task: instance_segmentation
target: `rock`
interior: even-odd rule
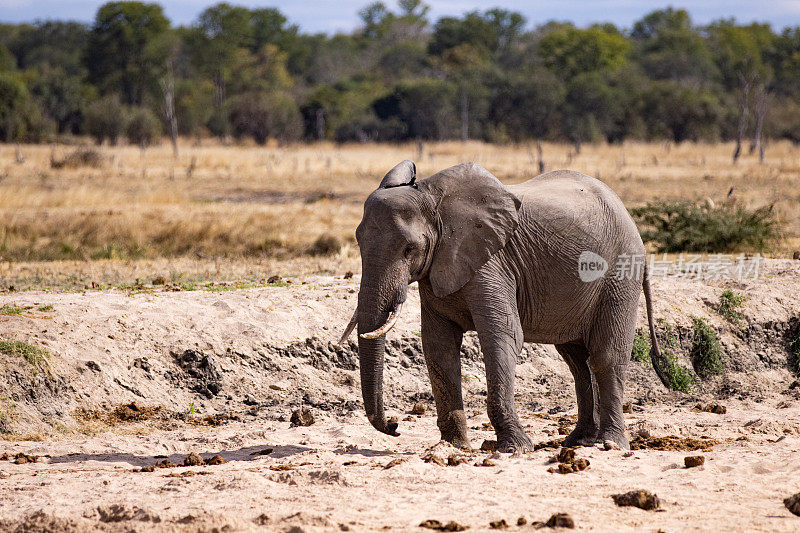
[[[793,252],[793,254],[792,258],[795,260],[800,260],[800,250],[797,250]]]
[[[387,463],[383,468],[386,469],[390,469],[403,463],[408,459],[404,458],[395,458]]]
[[[90,360],[86,362],[86,366],[91,370],[95,372],[101,372],[101,368],[99,364],[94,361]]]
[[[206,464],[211,465],[219,465],[227,463],[228,462],[219,455],[215,455],[207,461],[206,460]]]
[[[255,398],[252,394],[247,394],[243,402],[246,405],[252,406],[257,404],[258,403]]]
[[[639,489],[620,494],[615,494],[611,496],[617,506],[632,506],[647,510],[656,510],[660,508],[660,501],[658,497],[646,490]]]
[[[613,450],[619,450],[621,449],[619,445],[614,442],[610,440],[606,440],[603,442],[603,446],[604,450],[608,451]]]
[[[554,528],[559,527],[568,528],[572,529],[575,528],[574,520],[569,514],[565,513],[556,513],[551,516],[545,524],[548,527]]]
[[[484,440],[482,444],[481,445],[480,450],[484,451],[493,452],[496,450],[497,446],[497,441],[495,440]]]
[[[795,515],[800,516],[800,492],[784,499],[784,504],[789,511]]]
[[[445,524],[444,524],[438,520],[426,520],[420,523],[419,527],[441,531],[453,532],[457,532],[466,530],[466,527],[454,521],[451,521]]]
[[[353,272],[349,271],[344,274],[344,279],[348,280],[353,278]]]
[[[705,457],[701,455],[695,456],[686,456],[684,459],[685,467],[689,468],[701,466],[705,463]]]
[[[413,406],[411,410],[412,413],[417,415],[421,415],[425,413],[426,412],[426,408],[425,404],[421,401],[417,401]]]
[[[314,424],[315,420],[313,414],[310,410],[304,407],[300,407],[302,408],[293,411],[290,419],[290,423],[292,427],[303,426],[309,426]]]
[[[206,464],[205,460],[199,455],[192,451],[184,460],[183,465],[186,466],[200,466]]]
[[[476,463],[476,466],[489,467],[497,466],[496,465],[496,464],[492,459],[488,458],[484,458],[482,462],[480,463]]]
[[[39,457],[34,455],[30,455],[20,452],[15,456],[14,463],[16,464],[37,463]]]
[[[625,402],[623,405],[623,413],[632,413],[633,411],[632,403],[630,402]]]
[[[520,516],[517,520],[517,526],[523,526],[527,524],[527,520],[524,516]]]
[[[727,410],[726,406],[719,404],[697,404],[692,410],[696,412],[705,412],[717,414],[726,414]]]
[[[509,526],[505,519],[501,519],[499,520],[493,521],[489,523],[489,527],[492,529],[507,529]]]

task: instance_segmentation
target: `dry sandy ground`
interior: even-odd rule
[[[50,350],[50,358],[35,365],[3,358],[0,403],[7,417],[0,455],[8,453],[12,460],[0,462],[0,530],[221,531],[255,530],[300,531],[371,530],[418,531],[422,520],[456,521],[472,531],[489,530],[490,522],[505,519],[511,531],[529,530],[558,511],[571,514],[579,531],[800,531],[800,519],[785,508],[782,499],[800,491],[800,390],[787,368],[789,335],[795,332],[800,299],[797,262],[769,261],[760,279],[741,282],[655,280],[655,312],[678,330],[681,348],[690,340],[691,315],[705,316],[720,335],[728,369],[725,375],[695,385],[692,395],[665,391],[649,367],[632,362],[627,393],[633,411],[626,415],[630,434],[717,440],[703,451],[643,449],[628,452],[579,447],[576,456],[590,460],[589,469],[571,474],[548,473],[556,447],[521,455],[462,453],[438,442],[429,387],[419,351],[419,315],[416,291],[411,290],[406,314],[392,333],[385,377],[388,414],[400,416],[400,438],[381,435],[369,426],[361,410],[354,343],[339,349],[332,344],[351,315],[359,280],[313,276],[284,286],[218,292],[165,290],[7,293],[0,295],[0,305],[28,308],[19,315],[0,316],[0,338],[25,341]],[[559,426],[568,430],[576,409],[568,369],[550,347],[526,346],[517,366],[517,397],[522,419],[535,443],[559,439]],[[475,340],[470,336],[464,354],[464,386],[474,448],[493,437],[484,408],[485,383]],[[724,288],[735,288],[747,296],[742,329],[732,326],[712,309]],[[661,512],[615,506],[611,494],[642,488],[656,493],[661,501]],[[207,459],[220,454],[225,464],[138,470],[163,459],[179,465],[191,451]],[[114,415],[115,408],[133,402],[140,407],[162,407],[136,423]],[[289,415],[303,403],[316,416],[314,425],[290,428]],[[727,414],[693,411],[697,403],[724,404]],[[704,466],[684,469],[684,456],[704,454]],[[36,463],[15,464],[17,453],[40,456]],[[409,414],[417,399],[428,409],[422,416]],[[529,524],[516,526],[519,516]]]

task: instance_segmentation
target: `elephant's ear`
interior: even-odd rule
[[[416,166],[411,160],[404,160],[387,173],[384,177],[379,187],[381,189],[401,186],[406,185],[413,185],[416,178]]]
[[[522,202],[494,176],[481,166],[474,163],[467,163],[446,169],[418,183],[419,189],[430,193],[437,204],[437,214],[441,221],[440,235],[429,271],[429,277],[434,294],[438,297],[443,297],[456,291],[465,285],[479,268],[485,264],[491,256],[503,248],[518,224],[518,210]]]

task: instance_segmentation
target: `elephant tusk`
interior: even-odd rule
[[[352,317],[338,343],[340,345],[344,343],[351,333],[357,324],[358,309],[356,309]]]
[[[375,339],[385,334],[394,327],[398,319],[404,303],[400,303],[389,315],[385,323],[377,329],[371,332],[361,334],[360,337],[367,339]]]

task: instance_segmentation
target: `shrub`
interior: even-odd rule
[[[695,383],[689,371],[678,364],[678,355],[679,345],[677,337],[672,326],[663,319],[658,319],[658,323],[664,328],[664,335],[661,350],[666,359],[667,367],[664,372],[671,389],[686,393],[690,392],[691,386]]]
[[[640,328],[636,330],[634,338],[631,359],[642,364],[648,364],[651,362],[649,354],[650,350],[650,346],[649,337],[645,330]]]
[[[657,201],[631,210],[631,214],[635,220],[646,228],[641,234],[643,241],[655,243],[658,253],[690,252],[701,252],[718,253],[740,251],[762,251],[780,239],[779,225],[771,206],[752,209],[739,205],[722,204],[718,206],[708,203],[698,204],[688,201]]]
[[[126,135],[130,143],[138,145],[143,149],[159,140],[162,132],[161,123],[157,117],[149,110],[145,108],[137,108],[131,114],[126,129]]]
[[[19,356],[25,359],[30,365],[37,365],[49,356],[49,352],[45,349],[37,347],[22,341],[12,341],[0,340],[0,354],[11,356]]]
[[[722,360],[722,350],[716,333],[703,318],[697,317],[693,317],[693,323],[694,337],[690,354],[695,371],[701,378],[705,379],[713,375],[720,374],[724,371],[724,364]]]
[[[341,249],[342,245],[340,240],[336,236],[326,233],[321,235],[320,235],[311,247],[310,252],[311,255],[332,255],[338,253]]]
[[[250,136],[259,144],[264,145],[269,138],[274,138],[284,142],[298,139],[302,132],[302,120],[298,109],[294,101],[288,93],[276,92],[272,93],[250,93],[241,95],[232,99],[230,105],[230,121],[234,136],[238,138]]]
[[[90,148],[81,148],[71,153],[64,158],[59,160],[52,155],[50,159],[50,166],[54,169],[88,167],[97,168],[101,166],[103,159],[101,155],[96,149]]]
[[[107,139],[111,145],[116,145],[119,138],[126,129],[128,121],[128,111],[126,107],[120,103],[119,98],[115,95],[110,95],[94,102],[87,107],[84,118],[84,127],[87,133],[94,138],[97,144],[101,144]]]
[[[730,289],[726,289],[721,293],[719,305],[716,311],[730,322],[738,326],[744,317],[744,315],[741,310],[741,306],[747,299],[745,296],[738,292]]]

